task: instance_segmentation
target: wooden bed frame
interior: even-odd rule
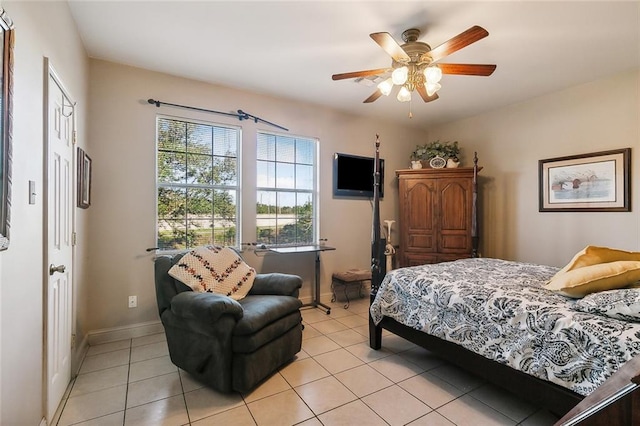
[[[404,325],[386,316],[377,326],[369,315],[369,328],[370,348],[380,349],[382,344],[382,329],[386,330],[431,351],[450,362],[535,404],[547,409],[559,417],[570,414],[575,411],[579,403],[585,398],[581,395],[561,386],[534,377],[495,361],[491,360],[455,344]],[[374,173],[374,190],[372,240],[372,277],[370,303],[372,303],[385,275],[384,243],[380,235],[379,197],[380,174],[377,168],[379,162],[379,140],[376,134]],[[473,256],[477,256],[478,241],[477,222],[477,193],[478,189],[477,176],[478,171],[477,154],[474,154],[474,163],[472,226]],[[622,412],[619,418],[631,418],[625,407],[618,407]],[[605,384],[612,381],[620,374],[616,373]],[[586,411],[589,407],[583,407],[577,411]],[[627,375],[621,381],[628,383]],[[640,372],[640,360],[636,365]],[[636,399],[640,399],[636,393]]]

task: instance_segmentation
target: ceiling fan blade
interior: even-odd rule
[[[396,41],[388,32],[370,33],[370,37],[387,53],[396,61],[400,62],[405,61],[411,61],[409,56]]]
[[[383,69],[376,69],[359,71],[353,72],[341,73],[332,75],[332,80],[338,80],[369,76],[383,74],[389,71],[388,67]]]
[[[371,94],[368,98],[363,101],[363,103],[371,103],[375,101],[381,96],[382,96],[382,92],[378,89],[376,91]]]
[[[489,35],[489,33],[483,28],[479,26],[474,26],[454,37],[431,50],[429,53],[433,61],[437,61],[471,44]]]
[[[424,101],[426,104],[426,102],[430,102],[438,99],[439,97],[437,93],[435,93],[431,96],[428,96],[425,86],[421,84],[416,86],[416,89]]]
[[[458,75],[485,76],[489,76],[496,70],[496,65],[482,64],[457,64],[441,63],[437,65],[441,70],[443,74]]]

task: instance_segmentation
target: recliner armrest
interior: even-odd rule
[[[299,294],[299,290],[302,285],[302,279],[297,275],[277,273],[271,273],[267,274],[257,274],[252,287],[248,295],[279,295],[292,296],[297,298]]]
[[[237,321],[243,317],[243,308],[237,301],[224,295],[211,293],[198,293],[191,291],[186,291],[175,296],[171,301],[171,312],[177,317],[189,320],[193,319],[210,324],[217,320],[223,315],[233,315]]]

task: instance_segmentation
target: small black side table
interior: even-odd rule
[[[295,246],[271,247],[267,250],[280,254],[303,253],[308,253],[315,252],[315,279],[314,298],[312,302],[303,305],[304,308],[310,306],[315,308],[320,307],[324,308],[327,315],[330,315],[331,307],[325,304],[320,301],[320,253],[324,251],[329,251],[336,250],[335,248],[323,245],[306,245],[302,246]]]

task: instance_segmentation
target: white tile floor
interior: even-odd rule
[[[89,349],[77,377],[70,387],[54,424],[63,425],[305,425],[475,425],[553,425],[556,417],[443,361],[421,348],[385,332],[382,350],[372,351],[368,345],[368,298],[352,301],[348,311],[342,308],[343,303],[334,303],[330,317],[318,309],[302,310],[305,325],[303,348],[296,358],[251,392],[247,394],[221,394],[202,385],[170,362],[164,333],[150,336],[94,346]]]

